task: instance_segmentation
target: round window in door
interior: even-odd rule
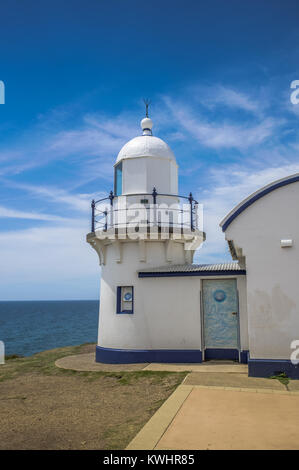
[[[224,291],[220,289],[216,290],[213,294],[213,298],[218,302],[222,302],[226,299],[226,295],[225,291]]]

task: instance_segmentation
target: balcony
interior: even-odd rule
[[[202,219],[199,215],[199,204],[193,197],[191,192],[188,196],[158,193],[154,187],[152,193],[137,193],[124,196],[115,196],[112,191],[106,198],[91,201],[91,232],[101,231],[106,232],[112,230],[118,233],[129,231],[133,231],[137,232],[144,231],[148,232],[154,230],[161,232],[167,231],[173,233],[177,232],[182,233],[193,232],[197,230],[201,230]]]

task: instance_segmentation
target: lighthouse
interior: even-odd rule
[[[141,120],[141,134],[128,142],[121,148],[114,165],[114,188],[105,198],[92,202],[91,232],[87,236],[87,240],[97,253],[101,267],[101,281],[98,338],[96,349],[96,361],[108,363],[167,362],[184,362],[187,358],[179,352],[197,349],[196,345],[184,326],[188,318],[184,318],[168,306],[175,304],[173,284],[162,287],[158,279],[144,280],[139,272],[158,268],[162,266],[183,266],[192,264],[194,253],[200,246],[204,240],[198,203],[189,192],[184,196],[178,194],[178,167],[174,153],[165,141],[153,135],[153,123],[146,111],[146,117]]]

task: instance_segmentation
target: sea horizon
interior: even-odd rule
[[[0,340],[5,343],[5,355],[13,355],[28,356],[46,350],[67,346],[72,346],[89,342],[96,342],[97,338],[99,304],[99,300],[91,299],[87,300],[83,299],[71,300],[0,300]]]
[[[3,299],[5,300],[0,300],[0,302],[44,302],[42,301],[49,302],[55,302],[62,301],[60,302],[67,301],[99,301],[99,299],[22,299],[18,300],[10,299]]]

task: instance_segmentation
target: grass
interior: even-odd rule
[[[94,346],[85,344],[46,351],[27,357],[8,357],[5,364],[0,366],[0,449],[120,449],[124,448],[185,377],[187,372],[143,371],[77,371],[62,369],[55,366],[55,361],[60,358],[71,355],[89,352]]]
[[[84,377],[92,381],[96,380],[101,377],[113,378],[121,385],[129,385],[145,378],[151,378],[153,383],[158,383],[173,373],[162,371],[134,371],[130,372],[124,371],[113,372],[97,371],[77,371],[59,368],[55,366],[56,360],[66,356],[78,354],[82,353],[82,349],[90,343],[86,343],[78,346],[72,346],[45,351],[26,357],[15,355],[5,357],[7,363],[0,368],[0,382],[24,375],[28,373],[61,376],[71,376]],[[186,374],[185,372],[174,373],[183,380]]]
[[[23,357],[16,355],[6,356],[6,363],[0,367],[0,382],[22,375],[29,373],[38,373],[54,375],[58,375],[65,372],[68,373],[72,373],[72,371],[66,371],[58,369],[55,365],[56,360],[62,357],[73,354],[79,354],[82,349],[85,345],[78,346],[74,346],[45,351],[27,357]]]
[[[288,390],[288,385],[290,381],[289,377],[283,372],[280,373],[276,375],[271,376],[270,379],[274,379],[279,380]]]

